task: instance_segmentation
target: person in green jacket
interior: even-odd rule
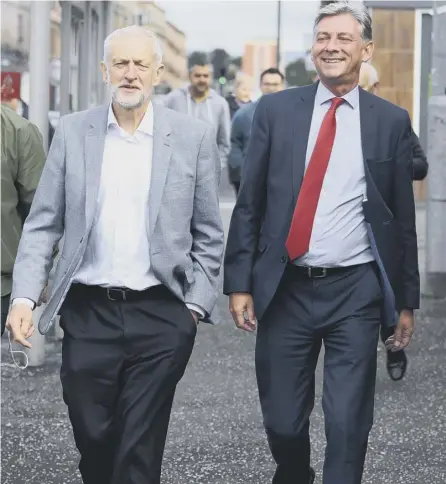
[[[35,191],[39,181],[46,157],[43,147],[42,137],[36,126],[17,114],[8,105],[2,104],[1,108],[1,336],[4,332],[9,305],[10,294],[12,289],[12,272],[22,231],[23,224],[29,212]]]

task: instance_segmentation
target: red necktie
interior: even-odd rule
[[[330,107],[323,120],[311,158],[305,173],[299,194],[286,244],[287,251],[291,260],[298,258],[308,252],[314,219],[325,175],[328,165],[332,150],[336,132],[336,119],[335,114],[338,107],[343,102],[343,98],[333,98]]]

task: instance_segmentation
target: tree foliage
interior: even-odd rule
[[[241,69],[242,65],[242,57],[233,57],[235,58],[231,58],[230,63],[236,66],[240,69]]]
[[[302,86],[312,84],[313,80],[314,73],[306,71],[305,60],[303,59],[298,59],[291,63],[286,66],[285,73],[286,81],[289,86]]]
[[[213,75],[214,79],[218,79],[223,72],[226,76],[226,71],[228,67],[231,58],[229,54],[223,49],[218,48],[213,51],[210,56],[211,61],[213,68]]]
[[[242,63],[242,57],[232,57],[223,49],[218,48],[211,52],[197,51],[192,52],[188,57],[188,68],[190,69],[195,65],[201,65],[212,64],[213,76],[214,80],[217,80],[220,76],[223,73],[229,81],[234,79],[236,73],[241,69]]]

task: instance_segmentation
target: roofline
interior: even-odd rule
[[[434,7],[434,1],[428,0],[364,0],[364,5],[368,8],[400,10],[430,9]]]
[[[184,31],[180,30],[179,28],[169,21],[166,21],[166,25],[167,24],[171,27],[177,32],[182,35],[185,36],[185,35]]]

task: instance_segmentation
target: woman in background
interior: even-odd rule
[[[231,120],[240,107],[244,106],[252,102],[252,92],[253,90],[252,79],[248,76],[244,74],[239,74],[236,79],[234,87],[234,93],[229,94],[226,98],[229,106]]]

